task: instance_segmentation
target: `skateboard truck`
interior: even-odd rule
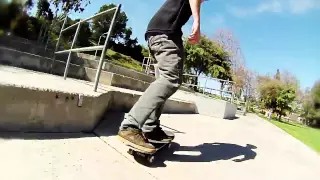
[[[136,155],[141,157],[146,158],[146,159],[149,163],[153,163],[155,159],[155,154],[163,148],[167,146],[169,150],[170,146],[171,148],[171,142],[173,141],[171,141],[167,143],[153,142],[149,142],[152,144],[156,147],[156,151],[151,153],[145,152],[135,148],[131,146],[129,146],[129,151],[128,149],[127,153],[133,156],[137,156]]]

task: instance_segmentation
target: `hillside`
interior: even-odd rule
[[[133,69],[140,72],[143,70],[141,69],[142,63],[134,59],[129,56],[124,55],[120,53],[116,52],[112,50],[108,49],[107,52],[107,59],[109,59],[115,64],[124,67],[128,68]]]

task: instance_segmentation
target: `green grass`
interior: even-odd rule
[[[310,127],[296,123],[292,123],[280,121],[272,119],[273,120],[268,121],[285,131],[294,137],[301,141],[305,144],[313,149],[317,152],[320,153],[320,129],[318,129]],[[265,119],[267,119],[262,115],[260,114],[259,116]]]
[[[120,53],[113,51],[109,49],[107,51],[107,55],[108,59],[110,59],[114,64],[131,69],[142,72],[141,68],[141,64],[140,62],[135,60],[129,56],[124,55]]]

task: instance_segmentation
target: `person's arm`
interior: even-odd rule
[[[200,12],[201,2],[202,4],[203,0],[189,0],[189,2],[192,12],[192,14],[194,21],[195,22],[199,24],[200,24]]]
[[[201,3],[205,1],[206,0],[189,0],[189,3],[192,11],[192,15],[194,20],[192,28],[192,32],[189,37],[189,41],[194,44],[197,43],[200,39],[200,11]]]

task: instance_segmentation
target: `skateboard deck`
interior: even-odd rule
[[[126,152],[133,156],[137,155],[141,157],[146,158],[149,163],[151,163],[153,162],[155,158],[155,154],[161,150],[162,149],[166,147],[170,148],[172,140],[171,142],[166,143],[154,141],[148,141],[153,145],[155,146],[156,150],[156,151],[149,153],[151,152],[146,152],[136,148],[129,145],[127,145],[129,148],[130,149]]]

